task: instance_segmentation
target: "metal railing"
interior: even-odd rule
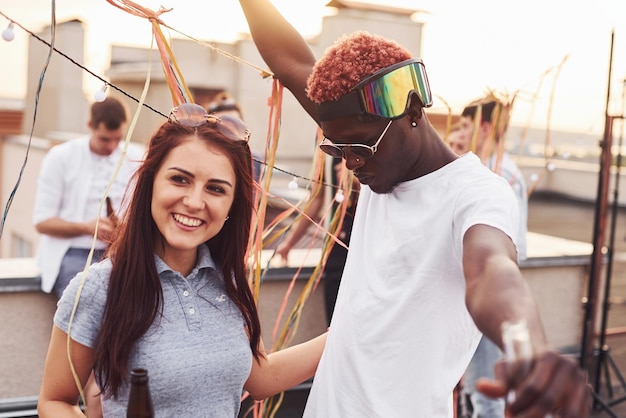
[[[38,396],[33,396],[31,397],[12,398],[4,399],[0,399],[0,418],[38,418],[37,408]]]

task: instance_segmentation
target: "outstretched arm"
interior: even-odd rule
[[[277,394],[301,383],[314,376],[326,342],[327,332],[310,340],[297,345],[280,350],[260,358],[259,361],[253,359],[251,374],[244,386],[254,399],[261,400]],[[261,350],[264,351],[262,343]]]
[[[528,362],[528,367],[513,367],[513,363],[500,363],[496,370],[497,382],[487,381],[480,382],[477,386],[479,390],[489,396],[498,397],[506,395],[512,388],[517,396],[507,407],[512,416],[522,413],[541,417],[558,410],[561,417],[587,417],[589,413],[590,399],[585,373],[573,360],[563,357],[548,346],[534,298],[517,265],[515,247],[509,237],[499,230],[485,225],[475,225],[466,232],[464,239],[463,262],[467,285],[466,302],[469,311],[480,330],[504,350],[501,328],[503,322],[517,323],[523,321],[527,324],[533,356]]]
[[[313,118],[317,123],[318,119],[316,107],[314,103],[308,99],[305,91],[307,79],[315,63],[315,58],[309,46],[303,38],[272,4],[269,0],[239,0],[246,17],[252,37],[259,52],[264,60],[276,77],[286,88],[290,90],[303,107]]]
[[[486,336],[502,348],[501,324],[505,321],[513,323],[526,320],[534,350],[544,350],[547,344],[534,298],[516,263],[516,251],[513,243],[509,237],[498,229],[484,225],[475,225],[466,232],[463,242],[463,264],[467,284],[466,301],[469,311],[477,325]]]

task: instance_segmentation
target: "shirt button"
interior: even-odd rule
[[[190,308],[189,311],[189,312],[192,316],[195,312],[195,309],[194,308]]]
[[[189,296],[190,292],[189,294],[189,291],[185,290],[183,293],[183,294],[185,297]]]

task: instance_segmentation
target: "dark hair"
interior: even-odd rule
[[[499,102],[490,98],[490,101],[477,101],[473,102],[464,108],[462,114],[463,117],[469,117],[473,119],[475,118],[479,105],[481,107],[481,122],[492,122],[493,112]]]
[[[204,106],[206,108],[207,112],[211,114],[216,113],[218,114],[222,112],[235,111],[238,113],[237,117],[243,120],[243,113],[241,108],[238,102],[233,98],[230,95],[227,91],[222,91],[216,94],[208,105]]]
[[[503,102],[492,95],[485,98],[477,100],[471,103],[464,108],[462,113],[462,117],[469,117],[474,121],[477,117],[479,106],[481,111],[480,123],[490,123],[491,125],[492,138],[497,144],[503,138],[508,127],[509,117],[511,109],[511,105]]]
[[[246,256],[250,234],[253,205],[252,200],[253,182],[250,150],[246,142],[228,139],[208,123],[193,129],[180,124],[167,122],[156,131],[151,140],[145,160],[134,176],[134,192],[117,237],[109,250],[112,266],[102,324],[96,343],[95,372],[105,396],[117,396],[122,385],[127,381],[129,356],[138,339],[143,336],[163,312],[163,293],[154,261],[154,243],[158,241],[159,232],[151,214],[151,203],[153,192],[153,182],[156,174],[168,154],[188,137],[193,135],[222,149],[231,161],[237,179],[234,199],[228,216],[236,221],[226,222],[221,231],[207,242],[211,254],[223,276],[228,295],[241,311],[247,325],[253,356],[258,359],[261,330],[257,308],[247,279]]]
[[[102,122],[104,124],[107,130],[117,130],[121,125],[127,121],[127,116],[126,109],[122,103],[117,99],[113,97],[108,97],[100,102],[94,102],[91,107],[90,116],[90,120],[92,128],[97,129]]]
[[[241,109],[238,103],[233,99],[223,99],[223,100],[210,103],[207,109],[208,113],[217,113],[227,111],[234,111],[238,112],[240,120],[242,119],[241,115],[242,115]]]

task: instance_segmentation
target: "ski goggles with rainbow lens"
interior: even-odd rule
[[[336,101],[323,102],[318,105],[318,114],[321,122],[361,114],[368,114],[384,118],[395,119],[404,116],[408,107],[410,95],[415,92],[424,107],[432,107],[432,96],[424,64],[420,59],[409,59],[384,68],[374,73],[353,87],[351,91]]]
[[[248,143],[251,133],[243,121],[236,117],[225,115],[218,116],[210,114],[201,106],[193,103],[182,103],[171,110],[168,118],[169,122],[176,123],[189,127],[197,127],[204,124],[208,124],[215,128],[221,133],[228,138],[237,141],[242,140]]]

